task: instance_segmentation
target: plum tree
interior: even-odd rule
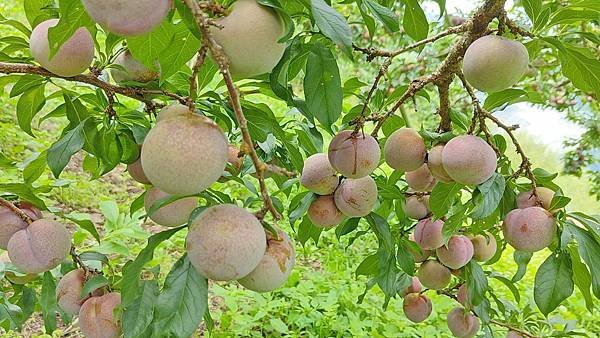
[[[464,338],[470,338],[475,337],[479,329],[480,325],[479,320],[476,316],[469,312],[465,312],[464,308],[456,307],[448,313],[447,317],[447,321],[448,327],[452,333],[455,337]]]
[[[443,240],[442,230],[444,223],[442,220],[438,220],[434,221],[430,218],[419,220],[416,226],[414,232],[414,239],[421,249],[426,250],[434,250],[440,247],[444,244],[444,238]]]
[[[497,35],[491,34],[482,37],[473,42],[466,51],[463,61],[463,69],[464,75],[468,82],[474,87],[485,92],[494,92],[503,90],[512,86],[520,80],[527,70],[529,61],[528,51],[522,43],[502,37]]]
[[[127,37],[141,35],[150,32],[160,25],[163,20],[167,15],[172,5],[172,0],[140,0],[136,1],[120,0],[81,0],[87,12],[93,20],[110,32]]]
[[[423,165],[425,160],[426,152],[425,144],[421,136],[414,129],[408,128],[402,128],[397,130],[388,137],[384,147],[384,157],[389,166],[397,170],[404,171],[412,171],[417,169]]]
[[[403,290],[402,291],[402,296],[405,296],[411,293],[420,293],[422,290],[422,285],[419,280],[418,277],[414,276],[411,279],[411,284]]]
[[[495,254],[497,250],[497,242],[495,236],[490,233],[486,231],[483,235],[481,234],[469,237],[473,245],[474,251],[473,258],[477,261],[481,262],[485,262],[492,258]]]
[[[229,15],[216,21],[216,25],[210,29],[216,41],[222,46],[225,53],[229,57],[231,75],[239,79],[247,78],[270,72],[280,60],[285,50],[286,44],[278,42],[284,32],[284,24],[278,14],[272,9],[260,4],[255,0],[239,0],[231,7]]]
[[[62,277],[57,285],[56,289],[57,305],[66,313],[73,316],[78,314],[83,303],[90,297],[89,295],[84,297],[81,295],[85,282],[85,273],[83,269],[76,269],[69,272]]]
[[[339,224],[343,221],[345,217],[343,213],[339,210],[335,203],[333,195],[318,196],[310,205],[307,214],[312,223],[317,227],[330,228]]]
[[[265,253],[266,247],[266,236],[262,226],[258,219],[246,210],[231,204],[223,204],[208,208],[195,219],[191,225],[186,240],[186,250],[194,267],[206,277],[217,281],[232,280],[237,280],[251,273],[258,265]]]
[[[156,80],[160,77],[160,71],[146,67],[143,63],[134,58],[130,51],[126,50],[116,58],[114,64],[119,67],[111,68],[111,74],[115,82],[121,84],[130,81],[145,83]],[[156,68],[160,68],[159,64]]]
[[[249,274],[238,280],[241,285],[248,289],[259,292],[268,292],[276,289],[283,285],[287,280],[294,266],[296,253],[292,242],[288,235],[282,231],[277,229],[278,238],[268,235],[266,252],[256,268]]]
[[[378,190],[375,181],[369,175],[358,179],[344,179],[334,194],[334,200],[337,207],[343,214],[349,217],[360,217],[368,215],[374,208],[377,202]]]
[[[157,123],[166,120],[177,117],[183,116],[187,116],[193,114],[193,113],[188,106],[178,103],[175,103],[168,105],[161,109],[158,114],[156,120]]]
[[[452,269],[459,269],[468,263],[471,259],[473,257],[474,251],[473,245],[468,237],[461,235],[452,235],[449,239],[447,244],[436,249],[437,256],[441,263]]]
[[[144,200],[144,204],[146,212],[149,213],[149,218],[156,223],[162,225],[170,227],[176,227],[187,223],[191,213],[194,209],[198,207],[198,197],[186,197],[178,199],[161,207],[152,213],[150,214],[149,212],[154,204],[159,201],[171,198],[173,195],[168,194],[155,187],[153,187],[147,190]]]
[[[210,119],[197,115],[187,115],[161,121],[149,132],[144,141],[141,154],[142,166],[145,173],[154,186],[167,193],[175,195],[191,195],[203,191],[219,179],[223,174],[228,158],[228,143],[221,129]]]
[[[348,130],[344,130],[337,134],[332,140],[329,146],[328,153],[329,161],[333,168],[347,178],[361,178],[370,174],[378,167],[381,155],[381,151],[376,139],[367,134],[361,133],[354,135],[352,131]]]
[[[319,195],[328,195],[333,194],[339,184],[339,178],[335,170],[329,162],[328,156],[323,153],[318,153],[310,156],[305,160],[300,180],[301,184],[306,188],[312,192]]]
[[[444,288],[451,282],[452,275],[449,269],[438,262],[434,260],[427,260],[418,268],[417,272],[417,276],[422,285],[430,289],[439,290]]]
[[[507,214],[503,223],[502,227],[504,238],[511,246],[517,250],[528,252],[533,252],[541,250],[549,246],[552,242],[556,234],[557,228],[555,220],[550,212],[540,207],[530,207],[523,209],[517,209],[513,210]]]
[[[433,250],[425,250],[421,249],[419,245],[415,241],[414,239],[414,235],[412,232],[409,236],[409,241],[415,242],[417,245],[416,249],[412,247],[408,247],[409,251],[413,257],[413,258],[416,263],[420,263],[423,262],[433,254]]]
[[[423,164],[422,166],[415,170],[406,173],[406,181],[409,187],[416,191],[423,192],[431,191],[437,182],[430,172],[427,164]]]
[[[541,202],[541,206],[546,210],[550,210],[552,200],[555,194],[554,190],[544,187],[537,187],[536,190],[537,197],[533,194],[532,190],[522,192],[518,194],[517,199],[517,207],[520,209],[524,209],[530,207],[538,206],[537,199]]]
[[[7,248],[10,259],[16,267],[26,273],[38,273],[47,271],[57,266],[68,256],[71,246],[71,236],[65,227],[60,223],[51,220],[41,219],[33,222],[26,228],[18,231],[10,238]]]
[[[417,293],[410,293],[405,296],[403,302],[403,309],[406,316],[409,320],[415,323],[420,323],[427,319],[430,315],[432,311],[432,305],[431,301],[427,296]]]
[[[405,202],[402,206],[403,211],[408,217],[419,220],[425,218],[429,213],[429,196],[418,196],[414,195],[406,198]]]
[[[71,77],[83,73],[92,63],[94,56],[94,42],[89,31],[84,27],[78,28],[75,32],[58,50],[51,58],[50,55],[50,47],[48,37],[48,30],[58,24],[58,19],[52,19],[39,23],[33,30],[30,37],[30,47],[33,58],[43,67],[49,71],[60,76],[67,77]]]
[[[443,167],[451,178],[456,182],[467,185],[478,185],[488,180],[493,174],[497,167],[497,157],[492,147],[479,137],[471,135],[464,135],[453,138],[445,145],[442,152],[442,159]]]
[[[446,171],[443,166],[442,156],[444,145],[439,144],[431,148],[428,154],[428,160],[427,164],[431,175],[439,181],[444,183],[448,183],[453,182],[453,180]]]
[[[118,338],[121,334],[121,328],[119,320],[115,318],[114,311],[121,303],[121,294],[116,292],[112,292],[101,296],[92,297],[85,301],[81,307],[79,313],[79,323],[82,333],[88,338]]]

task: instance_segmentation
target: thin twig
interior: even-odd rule
[[[30,225],[33,221],[33,219],[22,210],[15,205],[11,202],[1,197],[0,198],[0,205],[3,205],[8,208],[18,216],[25,222]]]
[[[204,62],[207,55],[208,48],[206,45],[202,45],[199,50],[197,56],[196,61],[192,69],[192,73],[190,77],[190,81],[189,94],[187,105],[192,111],[195,109],[195,105],[194,101],[196,98],[197,87],[198,83],[197,78],[199,72]]]

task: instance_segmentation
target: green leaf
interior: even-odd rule
[[[529,252],[515,251],[513,255],[514,260],[517,264],[518,266],[518,270],[512,278],[511,280],[514,284],[515,283],[521,280],[524,276],[526,272],[527,266],[531,259],[533,254]]]
[[[156,304],[159,294],[159,285],[157,280],[142,280],[140,287],[140,296],[133,301],[123,312],[123,330],[124,336],[128,338],[139,337],[143,337],[148,328],[152,322]]]
[[[356,276],[364,275],[365,276],[373,276],[377,274],[379,261],[378,260],[378,254],[373,254],[369,256],[368,256],[360,263],[355,272]]]
[[[44,325],[47,333],[51,333],[55,330],[57,326],[56,317],[56,313],[58,309],[57,305],[56,296],[56,282],[51,272],[48,271],[44,273],[42,283],[42,289],[40,299],[40,303],[42,311],[42,315],[44,320]]]
[[[569,246],[567,249],[570,255],[572,264],[573,272],[573,279],[574,283],[578,288],[582,294],[585,301],[586,307],[588,311],[592,312],[594,307],[593,300],[590,290],[592,282],[592,278],[589,271],[587,267],[581,260],[581,258],[577,250],[574,246]]]
[[[52,145],[47,151],[47,159],[49,167],[57,179],[70,160],[71,156],[81,150],[84,144],[84,135],[83,128],[85,121],[84,121],[75,128],[66,133],[63,137]]]
[[[100,237],[98,232],[90,218],[88,214],[71,214],[64,217],[73,222],[78,225],[78,226],[92,235],[96,241],[100,244]]]
[[[97,275],[87,280],[80,294],[80,297],[83,298],[87,296],[97,289],[107,286],[110,284],[108,280],[105,276],[101,275]]]
[[[147,67],[154,69],[156,68],[156,62],[160,59],[160,55],[168,48],[173,48],[170,44],[176,32],[175,25],[171,24],[168,20],[164,20],[162,24],[151,32],[143,35],[127,38],[127,45],[129,50],[136,60],[140,61]]]
[[[123,268],[123,276],[121,284],[122,302],[125,308],[132,303],[141,293],[139,289],[140,286],[139,277],[145,264],[152,260],[154,253],[154,251],[159,244],[167,240],[179,231],[186,227],[182,225],[182,227],[166,230],[150,237],[146,246],[137,256],[134,261],[128,261]]]
[[[345,19],[341,14],[331,7],[323,0],[311,0],[311,7],[313,16],[317,25],[323,34],[325,35],[342,48],[350,55],[352,48],[352,35],[350,27]]]
[[[192,31],[190,31],[184,23],[181,22],[175,26],[173,36],[168,48],[163,50],[159,57],[160,69],[160,75],[162,81],[167,79],[178,71],[198,52],[200,45],[200,40],[195,37]]]
[[[44,153],[39,154],[32,160],[27,164],[23,170],[23,178],[26,183],[30,184],[36,181],[45,171],[47,164],[46,152],[42,152]]]
[[[416,41],[422,40],[427,38],[429,30],[429,25],[425,14],[423,10],[419,4],[417,0],[402,0],[405,4],[405,11],[403,19],[403,26],[406,33],[412,38]]]
[[[520,89],[509,88],[501,91],[492,93],[488,95],[484,103],[484,108],[487,110],[492,111],[496,108],[504,106],[503,105],[512,103],[521,98],[527,96],[527,91]]]
[[[511,292],[516,302],[519,303],[520,301],[520,294],[518,289],[513,282],[509,279],[493,272],[490,276],[495,279],[503,283]]]
[[[394,252],[394,241],[391,233],[390,226],[386,219],[373,212],[368,215],[365,218],[371,226],[374,232],[378,238],[380,242],[380,246],[383,246],[384,249],[389,252]]]
[[[434,215],[439,218],[445,215],[453,204],[457,197],[459,192],[463,187],[463,185],[456,183],[446,183],[438,182],[433,189],[430,198],[429,202],[430,208]]]
[[[45,81],[43,77],[36,75],[31,74],[27,74],[20,77],[11,89],[10,94],[9,92],[9,97],[15,97],[35,87],[41,86]]]
[[[388,31],[393,32],[398,32],[400,28],[399,25],[399,19],[397,15],[390,9],[374,1],[370,0],[364,0],[363,2],[373,15],[377,19],[381,22]]]
[[[539,15],[542,9],[542,0],[523,0],[521,3],[527,15],[530,19],[532,23],[535,23],[537,18]]]
[[[560,303],[571,295],[574,290],[574,286],[572,277],[573,273],[572,268],[571,259],[568,253],[562,252],[551,254],[539,268],[535,276],[534,293],[534,299],[540,311],[546,316],[560,305]]]
[[[558,9],[552,16],[548,25],[548,26],[572,24],[577,23],[582,21],[586,22],[591,21],[596,21],[600,19],[600,8],[596,2],[594,5],[586,6],[580,6],[581,4],[585,4],[585,1],[580,2],[580,3]]]
[[[338,120],[341,114],[343,97],[340,74],[336,60],[331,51],[320,43],[316,43],[311,50],[307,60],[306,71],[306,75],[304,79],[304,88],[307,106],[309,111],[327,130],[331,130],[331,126]]]
[[[263,5],[268,6],[274,9],[278,13],[280,17],[283,21],[286,30],[284,34],[278,41],[279,43],[283,43],[289,40],[293,36],[295,28],[295,24],[291,17],[284,8],[278,0],[258,0],[259,3]]]
[[[335,228],[335,232],[338,239],[345,235],[346,235],[352,232],[358,228],[358,223],[359,225],[360,218],[350,218]]]
[[[474,307],[482,303],[485,297],[485,294],[488,289],[488,281],[486,276],[483,270],[479,264],[476,261],[472,260],[465,266],[465,275],[467,280],[468,294],[468,298],[470,302]]]
[[[318,241],[323,230],[323,228],[318,227],[312,224],[312,223],[308,217],[304,217],[298,228],[298,239],[303,246],[308,240],[312,238],[316,244]]]
[[[569,221],[565,222],[565,232],[569,232],[576,240],[578,246],[578,250],[581,257],[586,263],[590,270],[592,278],[592,289],[595,296],[600,300],[600,244],[592,234]]]
[[[497,209],[505,190],[506,181],[503,176],[495,172],[487,181],[479,185],[477,188],[480,193],[475,200],[475,208],[471,215],[472,218],[477,219],[482,219],[489,216]]]
[[[208,307],[208,285],[207,280],[192,266],[186,254],[181,259],[177,261],[167,276],[161,293],[158,298],[156,308],[156,326],[160,330],[155,330],[166,336],[185,337],[191,336],[197,329]]]
[[[34,116],[42,109],[46,102],[46,99],[44,94],[45,90],[44,84],[30,89],[21,96],[17,104],[17,118],[20,128],[28,134],[34,136],[31,129],[31,123]]]
[[[57,12],[53,0],[27,0],[23,2],[25,15],[31,27],[35,27],[38,24],[49,19],[55,18],[57,16]]]
[[[48,37],[50,48],[49,55],[49,59],[53,58],[64,43],[71,38],[80,27],[86,27],[90,33],[95,31],[95,24],[87,13],[80,0],[60,0],[59,5],[60,19],[57,25],[48,29]]]
[[[554,210],[561,209],[565,207],[570,203],[571,199],[571,198],[565,196],[557,195],[555,194],[552,199],[549,209],[550,210]]]

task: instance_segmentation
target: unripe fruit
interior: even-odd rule
[[[466,265],[470,261],[473,256],[474,250],[472,243],[468,237],[461,235],[454,235],[450,237],[450,238],[447,244],[435,250],[438,258],[442,264],[452,269],[458,269]]]
[[[142,184],[149,184],[151,183],[147,177],[146,176],[142,167],[141,158],[139,158],[134,162],[132,163],[127,165],[127,170],[130,176],[136,181]]]
[[[403,210],[407,217],[419,220],[425,218],[429,213],[429,196],[409,196],[406,200],[402,207]]]
[[[188,106],[178,103],[173,103],[166,106],[160,110],[156,118],[156,123],[166,120],[177,117],[190,115],[194,113],[190,110]]]
[[[339,178],[336,173],[335,169],[331,166],[327,155],[322,153],[318,153],[306,158],[300,179],[301,184],[306,188],[312,192],[319,195],[328,195],[333,193],[339,184]]]
[[[436,145],[429,151],[428,156],[428,162],[427,164],[430,171],[431,175],[439,181],[446,183],[450,183],[454,180],[451,178],[443,167],[442,154],[445,145]]]
[[[406,316],[409,320],[415,323],[420,323],[427,319],[430,315],[432,311],[432,305],[431,301],[427,296],[416,293],[410,293],[404,297],[403,304],[403,309]]]
[[[266,236],[262,226],[256,217],[244,209],[232,204],[224,204],[208,208],[194,220],[188,232],[186,243],[186,248],[190,261],[197,270],[207,278],[220,281],[235,280],[245,277],[255,269],[264,256],[266,248]]]
[[[408,250],[411,254],[413,257],[415,262],[418,263],[424,262],[429,257],[430,257],[433,252],[434,251],[420,249],[420,251],[416,250],[409,246]],[[414,234],[411,233],[409,236],[409,240],[416,243],[414,239]]]
[[[9,270],[5,270],[4,273],[5,277],[12,283],[20,285],[26,284],[34,280],[38,277],[38,274],[23,274],[17,270],[18,273]],[[12,264],[9,257],[8,252],[4,251],[0,256],[0,262],[6,264]]]
[[[261,5],[255,0],[239,0],[232,5],[230,15],[215,21],[217,27],[210,27],[213,35],[218,44],[222,47],[230,62],[230,70],[233,77],[239,79],[247,78],[270,72],[277,64],[285,51],[286,45],[278,42],[284,32],[284,25],[278,14],[271,8]]]
[[[114,80],[119,84],[126,82],[133,81],[143,83],[145,83],[156,80],[160,77],[160,71],[151,69],[147,67],[142,63],[134,58],[128,50],[126,50],[117,57],[114,63],[121,67],[117,68],[111,68],[110,72]]]
[[[335,203],[338,209],[345,215],[349,217],[362,217],[368,215],[373,209],[377,201],[378,191],[377,186],[373,178],[368,176],[358,179],[344,179],[335,192],[334,197]]]
[[[197,115],[187,115],[160,121],[146,136],[141,154],[142,164],[144,171],[154,186],[170,194],[183,196],[196,194],[204,190],[217,181],[224,171],[228,157],[228,143],[221,129],[210,119]]]
[[[451,279],[451,273],[449,269],[438,262],[433,260],[428,260],[421,265],[417,271],[417,276],[422,285],[430,289],[440,290],[446,287],[450,283]]]
[[[385,144],[384,149],[384,157],[389,166],[397,170],[404,171],[412,171],[417,169],[422,166],[425,160],[426,152],[425,144],[421,136],[414,129],[408,128],[401,128],[390,135]]]
[[[515,209],[508,213],[503,223],[502,227],[505,240],[514,248],[519,251],[532,252],[541,250],[549,246],[552,242],[555,236],[557,230],[555,221],[551,213],[540,207],[530,207],[525,209]]]
[[[528,51],[523,44],[517,41],[510,40],[497,35],[488,35],[475,40],[468,48],[465,53],[463,61],[463,69],[465,77],[472,86],[484,92],[494,92],[503,90],[512,86],[520,80],[527,70],[529,61]]]
[[[288,235],[278,229],[278,239],[269,236],[267,243],[267,248],[265,253],[259,264],[251,273],[239,280],[239,283],[246,288],[258,292],[268,292],[277,289],[285,283],[290,275],[295,263],[295,250],[293,244]]]
[[[348,130],[344,130],[337,134],[332,140],[329,146],[328,155],[329,161],[334,169],[344,176],[350,178],[360,178],[370,175],[377,167],[380,160],[380,149],[376,139],[367,134],[359,133],[356,135],[352,135],[352,131]]]
[[[121,305],[121,294],[114,292],[97,297],[92,297],[85,301],[79,312],[79,323],[82,333],[88,338],[118,338],[121,334],[121,330],[119,320],[115,318],[114,313],[115,308]]]
[[[452,333],[455,337],[464,338],[470,338],[475,337],[478,331],[480,326],[479,319],[471,313],[465,313],[465,309],[457,307],[448,313],[447,317],[447,321],[448,327]]]
[[[442,220],[438,220],[434,221],[430,218],[420,220],[417,224],[414,231],[414,236],[415,242],[419,245],[421,249],[426,250],[434,250],[440,247],[444,244],[444,238],[443,240],[442,230],[444,223]]]
[[[474,253],[473,258],[477,261],[481,262],[485,262],[492,258],[495,254],[497,249],[497,244],[496,239],[490,232],[485,232],[485,236],[480,234],[470,238],[474,248]]]
[[[470,302],[468,298],[468,289],[467,284],[462,284],[458,289],[456,296],[457,296],[457,301],[462,305],[467,308],[470,308],[471,306]]]
[[[115,34],[128,37],[132,36],[141,35],[150,32],[159,26],[168,13],[171,8],[172,4],[171,0],[138,0],[134,1],[128,0],[82,0],[86,10],[92,19],[107,30]]]
[[[62,277],[56,287],[56,294],[58,306],[66,313],[72,316],[78,314],[82,305],[90,297],[88,296],[82,298],[81,295],[85,282],[85,272],[81,269],[77,269],[69,272]]]
[[[517,207],[520,209],[524,209],[530,207],[539,206],[536,202],[536,196],[532,194],[532,190],[519,193],[516,200],[517,202]],[[555,193],[551,189],[544,187],[537,187],[536,190],[537,196],[541,204],[544,209],[549,210],[551,206],[551,203]]]
[[[445,145],[442,152],[442,159],[443,167],[451,178],[459,183],[467,185],[477,185],[486,181],[492,176],[496,169],[497,165],[497,157],[492,147],[479,137],[471,135],[464,135],[453,138]]]
[[[337,207],[335,203],[333,195],[318,196],[311,204],[308,210],[307,214],[309,218],[314,225],[318,227],[326,228],[330,228],[339,224],[345,219],[344,215]]]
[[[415,170],[406,173],[406,179],[407,183],[410,187],[416,191],[424,192],[431,191],[437,182],[437,181],[431,174],[427,165],[423,164],[422,166]]]
[[[414,276],[411,279],[411,283],[412,284],[407,287],[401,292],[402,296],[405,296],[412,293],[420,293],[422,290],[422,285],[419,280],[418,277]]]
[[[75,32],[58,50],[54,56],[50,59],[50,48],[48,38],[48,30],[58,24],[59,19],[51,19],[38,24],[33,30],[30,37],[30,47],[33,58],[43,67],[54,74],[65,77],[71,77],[82,73],[88,69],[92,62],[94,57],[94,43],[88,30],[84,27],[78,28]]]
[[[198,197],[185,197],[163,206],[148,216],[151,220],[158,224],[170,227],[176,227],[187,223],[193,210],[198,207]],[[153,205],[158,201],[169,198],[173,196],[164,192],[157,188],[153,187],[146,192],[144,200],[145,211],[148,213]]]
[[[10,238],[7,249],[10,259],[16,267],[26,273],[38,273],[48,271],[59,265],[68,255],[71,247],[71,236],[63,224],[51,220],[41,219],[33,222],[26,228],[18,231]]]

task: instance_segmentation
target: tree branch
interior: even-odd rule
[[[222,48],[213,37],[210,31],[210,26],[208,20],[204,15],[203,11],[199,3],[195,0],[183,0],[190,9],[197,23],[202,35],[203,44],[207,46],[210,51],[213,58],[219,67],[220,72],[224,80],[228,90],[232,107],[235,113],[238,124],[242,133],[244,143],[241,150],[245,153],[249,154],[256,170],[256,176],[259,182],[260,190],[265,208],[269,211],[276,220],[280,220],[282,216],[276,209],[272,201],[265,183],[264,174],[268,166],[260,160],[254,148],[252,139],[250,135],[246,119],[242,109],[239,93],[233,81],[229,68],[229,61]]]
[[[18,216],[25,222],[30,225],[33,221],[33,219],[22,210],[15,205],[11,202],[1,197],[0,198],[0,205],[3,205],[8,208]]]

